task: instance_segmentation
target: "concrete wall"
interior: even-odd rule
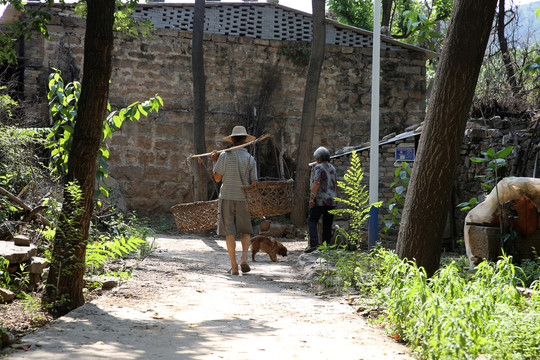
[[[109,173],[118,181],[129,208],[145,211],[166,211],[176,203],[192,201],[193,192],[190,172],[184,160],[192,153],[192,125],[191,32],[158,28],[151,39],[133,40],[117,34],[113,54],[113,71],[111,80],[110,101],[114,108],[126,106],[135,101],[148,99],[158,92],[165,104],[158,114],[135,123],[127,123],[107,144],[110,148]],[[289,42],[210,34],[206,34],[204,40],[206,83],[206,137],[208,150],[223,148],[227,144],[220,139],[230,133],[233,126],[239,124],[253,127],[257,119],[256,135],[270,133],[279,144],[283,136],[285,157],[290,169],[294,168],[301,118],[307,66],[299,64],[279,52],[285,44],[293,47],[310,46],[305,42]],[[316,124],[313,147],[326,146],[333,152],[346,146],[352,146],[369,140],[371,89],[371,48],[328,45],[320,82]],[[51,37],[48,42],[37,36],[24,44],[25,90],[26,98],[39,98],[42,105],[34,109],[46,120],[47,108],[46,103],[47,77],[53,67],[61,69],[67,81],[82,78],[84,20],[72,17],[66,10],[57,13],[49,28]],[[425,53],[404,47],[398,51],[381,51],[381,134],[399,131],[423,120],[425,105]],[[270,143],[261,146],[261,163],[265,162],[271,148]]]

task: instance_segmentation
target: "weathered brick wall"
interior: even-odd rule
[[[167,211],[172,204],[192,201],[192,189],[190,173],[184,161],[192,151],[192,115],[191,32],[166,29],[157,29],[153,39],[132,40],[117,36],[113,53],[113,72],[111,80],[110,101],[115,108],[126,106],[137,100],[144,100],[159,92],[165,104],[158,114],[135,123],[126,123],[108,144],[110,148],[109,172],[119,183],[129,208],[148,211]],[[270,133],[279,142],[283,133],[285,154],[291,169],[294,164],[300,127],[307,66],[296,64],[286,56],[278,54],[283,42],[218,35],[206,35],[204,41],[206,82],[206,136],[208,149],[223,148],[226,144],[221,140],[236,124],[249,125],[255,108],[263,115],[258,125],[258,134]],[[333,152],[340,148],[356,145],[369,139],[371,91],[371,49],[327,45],[320,83],[316,125],[313,143],[315,148],[323,144]],[[381,51],[381,134],[397,131],[423,120],[425,104],[425,62],[423,53],[404,48],[400,51]],[[45,41],[38,37],[25,44],[25,89],[27,97],[39,97],[44,102],[35,111],[46,119],[46,92],[47,76],[53,66],[60,69],[68,80],[81,79],[83,51],[84,20],[70,17],[64,10],[54,17],[50,28],[51,40]],[[274,87],[265,87],[271,76],[275,76]],[[270,94],[262,108],[261,103],[264,94]],[[309,43],[292,43],[293,46],[309,46]]]

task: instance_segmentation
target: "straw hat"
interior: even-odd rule
[[[248,135],[246,130],[244,126],[235,126],[232,131],[232,133],[228,136],[223,138],[223,140],[227,141],[232,142],[232,137],[243,136],[247,137],[246,138],[246,142],[248,142],[256,139],[256,137],[251,135]]]

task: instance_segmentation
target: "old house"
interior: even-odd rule
[[[114,107],[126,106],[135,101],[148,99],[158,93],[164,100],[164,108],[156,115],[138,122],[125,124],[107,145],[110,149],[109,172],[116,180],[129,208],[141,211],[166,212],[173,204],[192,201],[193,192],[190,171],[184,160],[192,153],[192,109],[191,52],[193,4],[156,3],[140,5],[135,12],[134,17],[151,20],[155,28],[151,37],[136,39],[117,33],[113,55],[110,101]],[[273,3],[244,3],[210,3],[206,5],[204,48],[206,83],[206,137],[208,150],[222,148],[226,145],[221,139],[237,124],[245,125],[256,135],[269,133],[280,143],[283,138],[283,150],[291,169],[295,161],[311,37],[311,15]],[[317,120],[313,144],[327,146],[331,152],[369,140],[370,124],[372,32],[340,24],[328,19],[326,25],[326,52],[320,81]],[[47,77],[53,68],[59,68],[67,81],[81,79],[85,20],[74,15],[71,8],[58,6],[53,9],[49,41],[37,34],[29,41],[19,42],[20,62],[24,69],[24,94],[27,99],[37,99],[37,104],[28,115],[47,119]],[[381,126],[381,134],[400,132],[408,126],[420,123],[424,118],[426,90],[425,77],[426,60],[435,57],[436,53],[382,36],[381,55]],[[3,21],[11,21],[17,16],[9,8]],[[267,150],[263,147],[260,152],[264,155]]]

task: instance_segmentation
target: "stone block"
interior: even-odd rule
[[[17,235],[13,237],[14,243],[14,244],[18,246],[30,246],[30,240],[27,236],[23,235]]]
[[[0,256],[5,258],[12,264],[16,264],[24,262],[28,260],[33,256],[37,255],[37,248],[35,245],[25,246],[16,246],[14,243],[2,241],[0,243]]]
[[[483,259],[496,260],[500,253],[500,230],[498,227],[484,226],[471,225],[469,231],[469,245],[471,253],[475,258]]]
[[[0,303],[6,303],[11,301],[14,299],[15,295],[12,291],[8,290],[9,289],[0,288]]]
[[[25,267],[25,272],[27,272],[31,274],[41,274],[46,266],[48,265],[48,263],[47,259],[39,257],[32,257],[29,264]]]

